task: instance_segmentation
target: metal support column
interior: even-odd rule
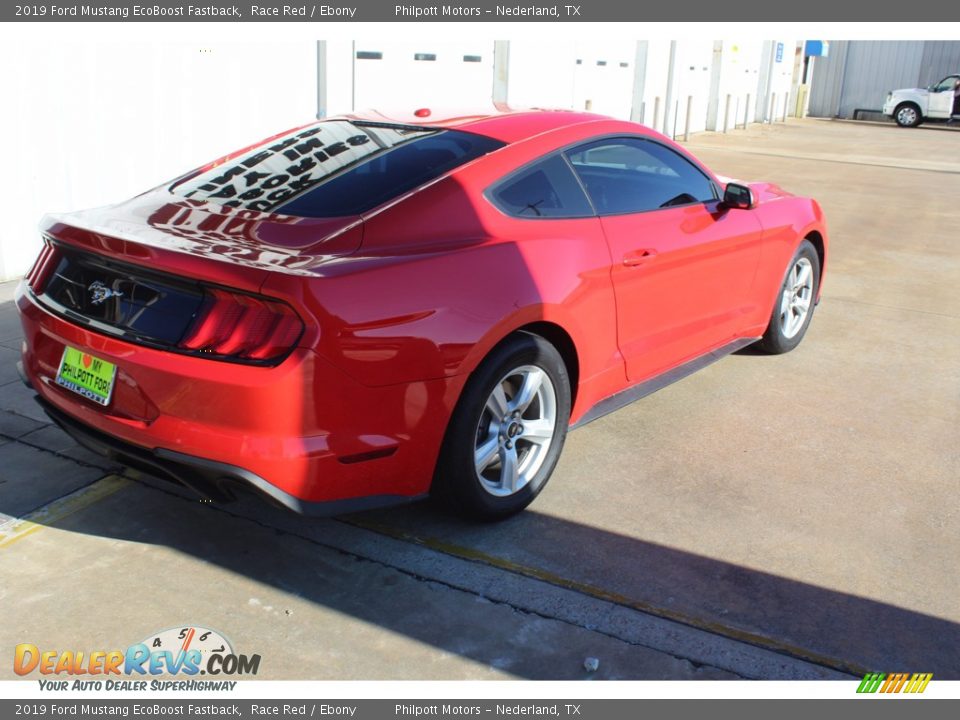
[[[663,125],[660,129],[663,134],[672,136],[671,131],[671,106],[675,103],[673,98],[675,82],[676,58],[677,40],[672,40],[670,44],[667,85],[664,106]],[[676,118],[674,111],[673,124],[675,125]]]
[[[494,42],[493,86],[492,91],[492,98],[495,105],[507,106],[508,101],[509,79],[509,41],[499,40]]]
[[[705,129],[709,131],[715,131],[719,129],[720,93],[720,86],[722,70],[722,61],[723,41],[714,41],[711,69],[711,75],[707,106],[707,116]]]
[[[644,118],[644,99],[648,46],[648,41],[637,41],[635,52],[632,99],[630,119],[635,122],[643,122]]]
[[[316,118],[321,119],[325,118],[327,114],[327,44],[325,40],[319,40],[317,44],[316,66],[317,74],[317,101]]]

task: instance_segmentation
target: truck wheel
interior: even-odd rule
[[[897,124],[902,127],[915,127],[921,124],[922,120],[922,116],[919,107],[913,103],[903,103],[897,107],[894,113],[894,118]]]

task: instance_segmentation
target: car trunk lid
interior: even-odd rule
[[[312,276],[320,265],[358,250],[362,236],[362,220],[358,217],[307,219],[218,206],[210,203],[178,198],[157,190],[122,204],[68,214],[46,216],[41,226],[47,244],[26,281],[42,304],[66,319],[137,343],[190,353],[193,333],[215,298],[254,307],[257,312],[269,312],[265,319],[278,324],[285,311],[267,299],[248,301],[243,297],[258,296],[269,275],[287,274]],[[303,317],[302,308],[294,308]]]
[[[225,275],[261,276],[265,271],[310,275],[312,269],[332,259],[353,253],[361,246],[363,220],[358,216],[327,218],[304,218],[223,206],[208,202],[180,198],[164,190],[156,190],[120,204],[60,215],[47,215],[40,228],[50,238],[86,248],[98,254],[136,263],[145,262],[153,266],[157,261],[186,269],[189,274],[209,272],[218,277]]]

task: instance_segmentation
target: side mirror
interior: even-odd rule
[[[752,190],[746,186],[731,182],[727,184],[723,196],[722,203],[724,207],[734,209],[753,209],[756,205],[756,199]]]

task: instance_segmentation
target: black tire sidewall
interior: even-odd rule
[[[432,490],[434,495],[461,514],[480,520],[497,520],[517,513],[530,504],[546,484],[561,454],[567,432],[571,407],[571,395],[569,378],[563,359],[554,347],[541,337],[526,333],[518,333],[509,337],[494,349],[471,376],[452,415],[439,457]],[[518,492],[506,497],[495,496],[485,490],[475,472],[474,457],[476,431],[486,402],[495,385],[510,371],[522,365],[536,365],[547,374],[555,388],[557,407],[557,429],[546,457],[534,478]]]
[[[922,121],[922,115],[919,108],[913,103],[905,103],[896,107],[894,111],[894,119],[898,126],[905,128],[913,128],[919,126]],[[899,111],[905,107],[912,107],[915,111],[917,115],[917,121],[911,124],[903,123],[899,120]]]
[[[795,348],[802,340],[811,322],[813,316],[819,289],[820,271],[820,263],[818,254],[810,240],[804,239],[793,255],[786,269],[772,310],[768,327],[762,340],[762,346],[769,352],[777,354],[787,352]],[[811,304],[803,324],[797,333],[791,339],[784,336],[780,326],[780,306],[792,268],[801,257],[806,257],[812,264],[813,280]]]

